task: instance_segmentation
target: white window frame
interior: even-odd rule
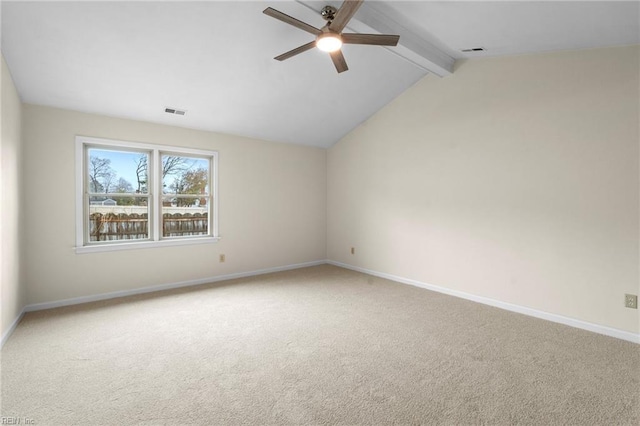
[[[218,231],[218,151],[203,150],[155,144],[122,141],[80,136],[76,136],[76,253],[86,253],[184,245],[216,243],[220,238]],[[87,170],[87,152],[88,148],[111,149],[117,149],[149,152],[148,182],[149,227],[149,239],[90,242],[88,237],[89,217],[88,212],[89,206]],[[194,156],[209,159],[210,165],[210,196],[212,200],[208,217],[209,235],[178,237],[162,237],[162,211],[163,189],[161,156],[167,154],[179,156]]]

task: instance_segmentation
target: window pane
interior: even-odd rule
[[[89,196],[89,241],[129,240],[149,238],[148,224],[149,210],[147,197],[137,197],[124,195],[121,197],[116,197],[112,198],[103,196]]]
[[[163,237],[180,237],[189,236],[208,235],[209,203],[207,198],[195,196],[181,198],[172,196],[168,197],[163,197],[162,215],[163,231]],[[186,199],[190,203],[185,203]]]
[[[149,161],[148,154],[140,152],[108,150],[93,148],[88,149],[89,158],[87,170],[88,176],[87,183],[89,193],[122,193],[127,194],[140,193],[144,194],[148,193],[148,175],[147,173]]]
[[[210,202],[209,190],[210,174],[210,160],[204,158],[163,154],[162,159],[163,190],[162,213],[163,237],[183,237],[205,235],[209,235],[209,224]]]
[[[208,159],[193,157],[179,156],[164,154],[162,158],[163,194],[176,194],[209,195],[210,167],[210,163]],[[180,206],[194,206],[196,198],[187,197],[175,200]]]

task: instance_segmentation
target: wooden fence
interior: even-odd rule
[[[121,213],[117,214],[113,213],[92,213],[90,216],[90,241],[127,240],[148,238],[148,216],[146,213],[142,214],[132,213]],[[173,214],[169,213],[162,214],[162,221],[163,237],[206,235],[208,231],[208,213],[188,213],[184,214],[178,213]]]

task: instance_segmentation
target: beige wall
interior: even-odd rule
[[[328,151],[328,259],[631,332],[639,332],[638,310],[624,308],[624,293],[639,294],[639,47],[628,47],[466,61],[460,64],[453,75],[443,79],[427,76]],[[351,246],[356,247],[356,255],[348,253]]]
[[[246,138],[74,112],[40,106],[24,105],[25,181],[26,204],[24,212],[28,294],[30,304],[205,278],[326,259],[326,151],[322,149],[254,140]],[[75,233],[74,211],[75,171],[74,159],[76,135],[215,150],[219,151],[219,226],[221,241],[215,244],[154,248],[116,252],[79,254],[74,253]],[[222,264],[217,261],[220,253],[226,254],[226,262]]]
[[[1,168],[0,234],[1,286],[0,284],[1,333],[3,337],[12,324],[18,317],[26,303],[26,292],[22,280],[21,243],[19,230],[21,225],[20,214],[21,167],[22,155],[21,128],[21,102],[4,59],[2,56],[1,63],[1,115],[0,119],[1,129],[1,144],[0,148]]]
[[[29,105],[22,107],[24,171],[20,172],[20,103],[3,61],[2,67],[2,331],[15,319],[23,305],[183,281],[325,259],[332,260],[636,333],[640,330],[639,311],[623,308],[623,293],[640,293],[639,260],[639,73],[640,53],[638,46],[468,61],[459,64],[454,75],[443,79],[428,76],[328,151]],[[78,135],[218,150],[220,154],[220,243],[209,245],[184,246],[76,255],[73,249],[75,188],[74,137]],[[17,237],[19,190],[25,194],[21,218],[26,225],[21,245]],[[27,265],[23,277],[28,293],[20,285],[20,264]],[[227,263],[218,263],[218,254],[226,253]]]

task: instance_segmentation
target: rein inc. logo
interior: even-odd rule
[[[4,416],[0,417],[0,425],[34,425],[36,424],[34,419],[26,417],[17,417]]]

